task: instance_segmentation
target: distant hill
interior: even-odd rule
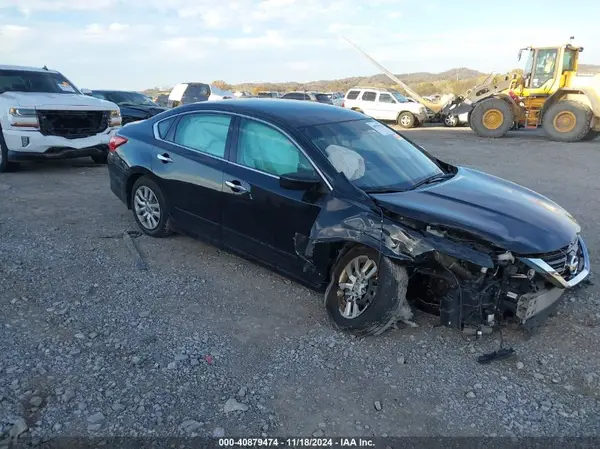
[[[262,90],[271,90],[285,92],[296,90],[335,91],[344,92],[355,86],[392,87],[400,88],[384,73],[371,76],[354,77],[332,80],[318,80],[305,83],[287,82],[244,83],[233,85],[229,84],[225,81],[212,81],[212,83],[231,90],[254,92]],[[461,67],[452,69],[439,73],[420,72],[396,74],[398,78],[422,95],[453,93],[459,94],[473,87],[484,80],[487,74],[473,69]],[[578,71],[583,74],[593,74],[600,73],[600,65],[581,64]],[[144,90],[147,95],[154,96],[165,92],[156,88]]]
[[[600,73],[600,65],[580,64],[578,70],[579,73],[593,74],[597,74]]]

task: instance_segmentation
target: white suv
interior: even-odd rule
[[[121,126],[121,117],[119,107],[114,103],[84,95],[70,81],[57,71],[40,68],[0,65],[0,173],[5,171],[21,160],[70,158],[91,156],[95,163],[105,163],[108,152],[108,144],[113,131]]]
[[[419,103],[413,102],[398,92],[392,89],[368,88],[355,87],[349,90],[345,96],[343,107],[361,112],[378,120],[385,121],[393,121],[404,128],[412,128],[420,125],[426,122],[428,118],[427,112],[425,107]]]

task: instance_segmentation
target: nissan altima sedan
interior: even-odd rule
[[[441,324],[468,332],[491,328],[506,320],[515,320],[530,329],[555,310],[563,293],[583,281],[590,272],[589,255],[576,220],[556,203],[526,188],[476,170],[454,166],[436,158],[394,130],[362,114],[350,110],[312,102],[260,99],[244,99],[185,105],[123,128],[111,138],[108,162],[112,192],[133,212],[134,219],[145,234],[161,238],[176,232],[187,234],[262,263],[324,293],[325,308],[336,327],[361,335],[377,335],[399,321],[411,323],[414,307],[426,307],[440,316]]]

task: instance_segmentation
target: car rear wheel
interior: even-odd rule
[[[411,112],[404,112],[400,113],[397,119],[397,124],[402,127],[405,128],[412,128],[416,126],[417,122],[416,118],[415,117]]]
[[[444,123],[446,127],[457,127],[459,123],[459,121],[458,116],[454,115],[448,115],[444,117]]]
[[[165,237],[172,234],[166,200],[159,186],[154,180],[147,176],[141,176],[134,184],[132,188],[131,201],[131,207],[137,224],[144,233],[153,237]]]
[[[400,310],[406,303],[406,295],[408,283],[408,275],[405,268],[396,264],[387,257],[380,257],[378,252],[370,248],[357,246],[342,254],[336,262],[332,270],[330,282],[325,293],[325,305],[330,319],[337,328],[360,336],[373,335],[379,335],[395,323],[398,319]]]

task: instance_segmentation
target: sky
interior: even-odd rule
[[[517,65],[517,49],[531,45],[559,45],[575,35],[575,43],[584,47],[580,63],[600,64],[600,2],[589,0],[569,0],[567,11],[561,11],[548,0],[485,2],[478,0],[210,0],[0,0],[0,64],[44,66],[60,71],[80,88],[99,89],[144,89],[156,86],[171,86],[180,82],[209,82],[222,79],[228,83],[306,81],[378,74],[377,69],[339,36],[346,36],[394,73],[439,72],[458,67],[467,67],[487,72],[506,72]]]

